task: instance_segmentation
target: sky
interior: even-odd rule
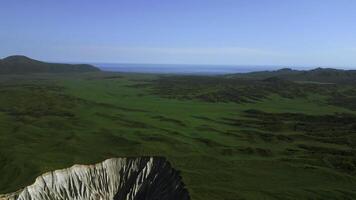
[[[274,65],[299,66],[337,66],[347,68],[356,68],[356,1],[352,0],[100,0],[0,0],[0,58],[12,55],[25,55],[39,60],[62,62],[148,63],[167,64]]]

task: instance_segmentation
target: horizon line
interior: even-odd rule
[[[11,55],[0,58],[0,60],[12,56],[23,56],[36,60],[51,63],[57,63],[80,64],[93,64],[91,65],[100,64],[116,64],[139,65],[166,65],[175,66],[173,65],[179,66],[177,65],[186,66],[215,66],[238,67],[282,67],[278,69],[288,68],[292,68],[290,69],[297,68],[304,68],[304,69],[308,68],[312,69],[321,68],[340,69],[349,70],[356,70],[356,66],[348,65],[327,65],[305,64],[230,64],[224,63],[226,64],[220,63],[222,64],[200,63],[168,63],[142,62],[108,61],[96,61],[92,62],[82,61],[67,61],[60,59],[52,59],[54,60],[48,59],[39,59],[19,54],[15,54]]]

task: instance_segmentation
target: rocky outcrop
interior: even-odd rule
[[[95,165],[75,165],[71,168],[53,171],[40,176],[36,179],[35,183],[15,193],[0,196],[0,200],[142,200],[154,200],[158,199],[163,200],[186,200],[190,199],[189,195],[183,184],[179,175],[164,158],[158,157],[142,157],[138,158],[117,158],[109,159]]]

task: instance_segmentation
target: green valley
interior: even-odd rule
[[[0,175],[0,193],[6,193],[15,191],[34,182],[35,177],[45,172],[61,168],[65,168],[77,163],[86,164],[98,162],[111,157],[151,156],[164,156],[179,170],[192,199],[356,199],[356,118],[355,109],[356,87],[351,84],[328,84],[300,83],[278,78],[269,78],[261,80],[221,76],[187,76],[98,72],[89,73],[14,75],[0,75]]]

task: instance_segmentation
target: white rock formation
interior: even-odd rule
[[[104,162],[94,165],[76,165],[67,169],[58,170],[41,175],[36,179],[35,183],[15,193],[0,196],[0,200],[109,200],[160,199],[189,199],[188,193],[185,189],[178,174],[164,158],[143,157],[141,158],[116,158],[105,160]]]

